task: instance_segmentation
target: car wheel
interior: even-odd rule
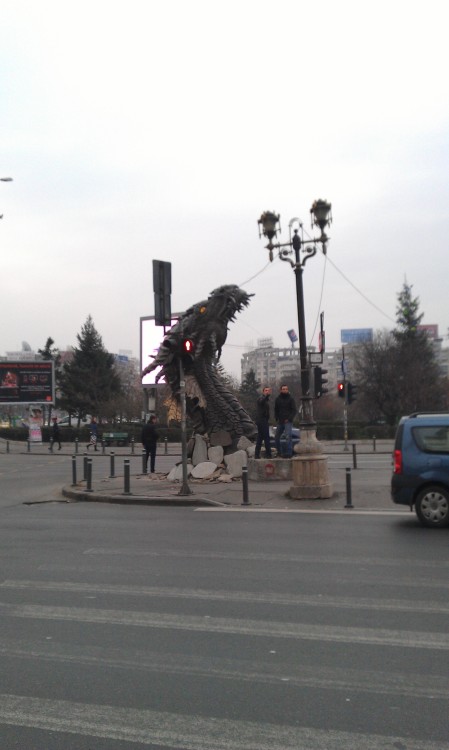
[[[421,523],[428,527],[445,527],[449,525],[449,491],[441,487],[435,485],[428,487],[420,492],[415,501],[415,511]]]

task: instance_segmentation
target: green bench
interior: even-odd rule
[[[128,445],[129,437],[128,433],[122,432],[107,432],[102,434],[102,441],[106,446],[110,446],[111,444],[115,443],[119,446],[123,446]]]

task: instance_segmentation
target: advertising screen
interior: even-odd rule
[[[0,361],[0,403],[7,404],[54,404],[55,399],[54,384],[54,361]]]
[[[153,355],[157,354],[158,349],[164,338],[164,327],[155,325],[155,319],[153,315],[149,317],[144,317],[140,319],[140,362],[141,372],[150,364],[153,362]],[[142,386],[154,386],[156,383],[156,378],[162,368],[158,367],[142,379]],[[171,326],[165,328],[166,333],[177,321],[179,316],[172,316]],[[165,382],[162,378],[159,383]]]

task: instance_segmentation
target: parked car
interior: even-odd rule
[[[80,426],[88,426],[91,422],[91,416],[86,414],[86,417],[81,418]],[[69,426],[69,416],[58,419],[58,426]],[[78,423],[78,417],[72,414],[71,421],[71,427],[77,427]]]
[[[292,428],[292,442],[293,448],[300,440],[300,430],[297,428]],[[272,449],[275,449],[275,438],[276,426],[270,428],[270,444]],[[281,453],[282,451],[282,446],[285,441],[283,439],[283,435],[281,435]]]
[[[415,413],[401,419],[396,433],[393,458],[394,462],[391,486],[392,499],[394,503],[414,506],[418,518],[423,525],[434,528],[449,526],[449,414],[423,413]]]

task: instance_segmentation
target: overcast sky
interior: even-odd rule
[[[278,346],[289,345],[286,330],[297,327],[295,276],[289,264],[277,260],[270,265],[256,222],[264,209],[279,212],[285,241],[291,217],[299,217],[311,234],[309,208],[317,197],[331,201],[333,214],[327,263],[321,253],[307,262],[304,278],[308,342],[317,344],[316,320],[324,310],[327,348],[339,347],[341,328],[394,326],[398,294],[406,278],[421,303],[425,323],[435,323],[444,337],[448,330],[449,144],[448,45],[443,0],[378,2],[266,0],[166,0],[2,0],[0,37],[1,83],[0,177],[13,176],[13,183],[0,183],[1,323],[0,354],[20,349],[23,340],[40,349],[50,335],[61,349],[74,344],[89,313],[110,352],[127,349],[139,354],[139,317],[153,314],[152,259],[172,261],[172,310],[181,310],[205,297],[220,284],[237,283],[256,296],[231,328],[222,361],[227,370],[238,375],[245,344],[270,335]]]

